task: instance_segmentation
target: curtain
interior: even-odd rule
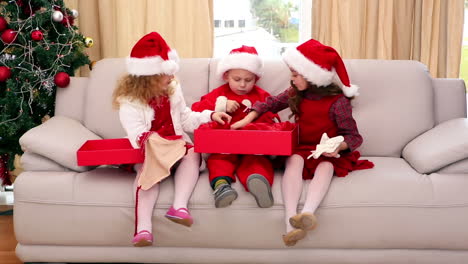
[[[417,60],[427,65],[432,76],[444,78],[459,78],[463,30],[464,0],[313,0],[312,17],[312,36],[319,41],[336,49],[344,58]]]
[[[91,61],[96,61],[104,58],[128,56],[134,44],[144,35],[155,30],[161,34],[171,48],[175,49],[181,58],[202,57],[212,57],[213,47],[213,7],[212,0],[119,0],[65,0],[66,6],[70,9],[76,9],[79,13],[76,23],[81,33],[86,37],[91,37],[94,41],[94,45],[87,50]],[[82,68],[81,75],[87,75],[87,70]]]

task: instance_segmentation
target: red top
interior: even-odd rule
[[[297,122],[299,126],[299,140],[300,144],[312,145],[314,146],[320,143],[320,140],[323,133],[327,133],[330,138],[338,136],[338,130],[336,125],[329,117],[328,113],[330,108],[342,95],[323,97],[321,100],[315,100],[303,99],[303,102],[299,105],[299,109],[302,114],[298,119]]]
[[[250,110],[244,105],[242,103],[243,100],[249,100],[252,106],[259,101],[261,102],[266,100],[266,98],[271,95],[259,87],[255,85],[251,91],[247,94],[243,95],[238,95],[233,92],[230,88],[228,83],[227,83],[215,89],[211,92],[201,97],[200,102],[195,102],[192,106],[192,110],[195,111],[200,112],[204,110],[215,110],[216,100],[219,96],[225,96],[229,100],[233,100],[239,103],[240,107],[233,113],[229,113],[232,117],[231,124],[244,118]],[[279,117],[275,114],[271,113],[266,113],[260,117],[262,118],[256,120],[255,122],[273,123],[272,119],[276,117],[279,121]]]
[[[158,133],[162,137],[172,136],[176,135],[174,130],[172,118],[170,112],[170,102],[168,96],[159,97],[159,102],[154,98],[150,100],[149,105],[153,108],[154,112],[154,119],[153,119],[150,131],[154,131]]]
[[[168,96],[160,96],[158,101],[155,97],[151,99],[148,103],[150,107],[154,109],[154,119],[152,120],[151,127],[150,131],[142,133],[138,138],[138,142],[142,150],[144,150],[144,144],[149,137],[152,133],[157,132],[159,136],[168,139],[176,139],[182,136],[176,136],[170,111],[170,102]]]
[[[350,150],[353,151],[361,145],[363,141],[362,136],[359,134],[356,123],[352,115],[352,108],[350,102],[350,100],[343,96],[340,96],[329,108],[323,109],[328,111],[329,118],[335,122],[338,130],[338,135],[342,135]],[[270,111],[276,113],[288,107],[289,107],[288,100],[293,89],[291,88],[275,96],[271,96],[267,98],[264,101],[255,103],[252,109],[261,114],[267,111]],[[305,97],[307,99],[316,101],[325,99],[328,96],[321,96],[310,92],[306,92]]]

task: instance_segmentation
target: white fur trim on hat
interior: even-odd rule
[[[334,74],[333,79],[333,83],[334,83],[340,87],[346,97],[350,97],[357,96],[359,95],[358,89],[359,91],[359,86],[351,84],[350,83],[350,87],[345,86],[341,81],[341,80],[336,72],[334,68],[333,67],[333,72]]]
[[[179,69],[179,63],[178,65],[179,58],[175,50],[171,50],[168,54],[168,60],[164,60],[159,56],[141,58],[127,57],[126,60],[127,70],[129,74],[140,76],[147,76],[159,74],[164,74],[171,75],[176,73]]]
[[[351,85],[350,87],[342,86],[341,88],[345,96],[348,97],[358,96],[359,94],[358,89],[359,91],[359,86],[355,85]]]
[[[324,69],[307,58],[300,52],[295,48],[290,48],[283,53],[283,58],[286,63],[292,68],[300,74],[306,79],[312,83],[318,86],[325,86],[331,84],[333,79],[334,73],[325,69]]]
[[[219,61],[217,68],[217,75],[221,78],[226,71],[233,69],[242,69],[247,70],[253,73],[260,78],[263,73],[263,62],[261,58],[257,55],[249,53],[241,52],[243,53],[232,53],[228,55]]]

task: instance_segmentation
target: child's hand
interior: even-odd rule
[[[331,157],[338,158],[340,157],[339,152],[348,148],[348,147],[347,143],[343,141],[344,142],[341,142],[337,149],[333,152],[325,152],[321,154],[326,157]]]
[[[254,111],[252,111],[243,118],[243,119],[238,121],[231,125],[231,129],[238,129],[243,127],[250,123],[254,120],[259,116],[258,112]]]
[[[250,123],[248,120],[243,119],[241,120],[240,120],[231,125],[231,129],[238,129],[243,127]]]
[[[215,121],[220,124],[223,125],[227,122],[227,123],[231,123],[230,122],[232,118],[231,116],[224,112],[214,112],[212,115],[212,120]]]
[[[233,100],[227,100],[226,105],[226,112],[229,113],[234,113],[238,108],[239,110],[240,105],[239,103]]]

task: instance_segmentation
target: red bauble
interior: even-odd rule
[[[43,39],[43,33],[39,30],[34,30],[31,34],[31,38],[36,41],[39,41]]]
[[[0,16],[0,32],[5,30],[7,28],[8,24],[4,17],[2,16]]]
[[[68,86],[70,82],[70,77],[67,73],[63,72],[59,72],[55,75],[54,79],[54,83],[59,87],[63,88]]]
[[[2,33],[1,38],[5,43],[11,43],[16,39],[17,33],[11,29],[7,29]]]
[[[0,66],[0,82],[5,82],[9,77],[10,79],[11,73],[11,72],[10,68],[9,68],[5,66]]]

